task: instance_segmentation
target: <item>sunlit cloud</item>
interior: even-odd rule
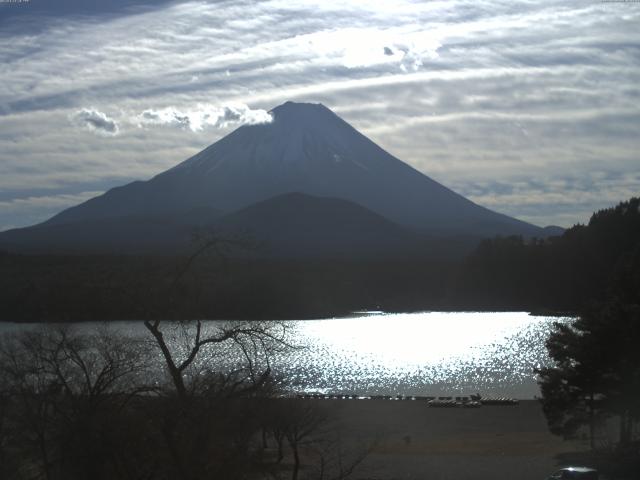
[[[267,111],[260,109],[253,110],[245,105],[232,105],[219,108],[211,105],[199,105],[196,109],[184,111],[171,107],[155,110],[151,109],[145,110],[132,120],[140,127],[155,125],[165,125],[182,127],[197,132],[209,126],[220,128],[226,128],[232,126],[261,124],[272,122],[272,117]]]

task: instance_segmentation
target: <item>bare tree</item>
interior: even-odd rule
[[[351,476],[373,448],[375,442],[360,442],[353,438],[345,441],[340,427],[326,404],[315,400],[295,398],[275,398],[270,401],[266,412],[269,432],[275,441],[277,450],[275,462],[278,466],[285,458],[284,446],[288,446],[291,454],[291,466],[290,479],[295,480],[301,479],[310,480],[343,480]]]
[[[112,426],[118,422],[118,415],[139,386],[133,377],[143,368],[140,351],[121,339],[104,332],[92,335],[82,335],[64,328],[38,328],[3,337],[0,343],[0,374],[2,378],[3,394],[7,396],[10,422],[2,439],[10,437],[13,457],[19,459],[19,468],[13,473],[19,478],[100,478],[100,471],[106,467],[115,451],[108,448],[106,439],[111,438],[112,446],[120,443],[113,437],[119,433]]]
[[[167,337],[163,324],[160,320],[148,321],[143,323],[153,337],[162,354],[164,362],[178,397],[184,400],[192,391],[188,385],[187,373],[194,364],[202,350],[207,347],[216,347],[221,348],[236,347],[239,362],[244,362],[243,370],[247,372],[246,379],[255,385],[265,380],[270,371],[269,355],[289,346],[286,336],[286,324],[281,322],[230,322],[206,326],[200,319],[192,322],[183,321],[179,323],[183,333],[182,337],[187,343],[185,351],[181,354],[177,340]]]
[[[164,412],[162,419],[161,434],[167,449],[172,475],[184,479],[201,478],[215,472],[224,477],[239,474],[235,469],[247,462],[249,445],[260,427],[259,421],[250,414],[253,406],[242,405],[242,401],[264,394],[271,386],[270,356],[281,350],[288,348],[286,324],[282,322],[205,322],[201,320],[167,322],[158,318],[143,321],[161,355],[172,388],[166,393],[175,394],[176,402],[172,401],[170,395],[163,400]],[[217,259],[224,260],[230,248],[247,247],[246,241],[236,239],[224,239],[218,236],[208,236],[178,271],[170,285],[167,297],[169,312],[182,279],[193,268],[197,258],[211,252]]]
[[[314,441],[313,434],[317,433],[319,428],[327,419],[327,415],[326,410],[319,408],[315,403],[295,401],[298,399],[293,399],[287,406],[285,414],[287,419],[284,428],[285,436],[293,454],[293,463],[292,480],[297,480],[301,464],[300,449],[301,447]]]
[[[184,399],[190,394],[185,378],[188,371],[195,363],[202,349],[208,347],[222,347],[235,346],[245,363],[248,379],[254,382],[263,381],[270,371],[269,356],[279,349],[290,346],[286,340],[286,324],[282,322],[227,322],[223,324],[205,326],[201,320],[179,322],[182,329],[182,337],[185,341],[182,355],[177,350],[176,342],[166,336],[166,330],[161,319],[145,320],[143,325],[151,334],[162,355],[168,373],[179,398]],[[204,235],[196,234],[194,238],[201,243],[184,263],[173,278],[167,294],[170,309],[176,292],[181,281],[193,266],[197,258],[206,254],[211,254],[224,261],[232,248],[252,248],[253,244],[250,239],[237,237],[227,238],[212,234]],[[267,365],[260,373],[255,369],[261,365]]]
[[[315,473],[308,477],[314,480],[345,480],[355,473],[356,470],[371,452],[377,442],[357,443],[352,442],[347,448],[339,429],[335,429],[317,445],[317,460],[315,464]]]

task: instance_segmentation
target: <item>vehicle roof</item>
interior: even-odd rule
[[[564,467],[559,470],[562,471],[566,471],[585,472],[594,472],[598,471],[592,468],[576,466],[571,466],[569,467]]]

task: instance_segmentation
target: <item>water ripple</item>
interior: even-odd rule
[[[511,396],[519,398],[531,398],[539,393],[533,370],[549,362],[544,343],[556,318],[532,316],[524,312],[505,312],[495,313],[459,312],[453,313],[427,312],[411,314],[393,314],[336,319],[295,322],[292,339],[307,347],[302,350],[278,356],[275,367],[301,391],[336,392],[353,392],[370,395],[464,395],[477,392],[491,396]]]
[[[475,312],[423,312],[425,313],[362,315],[346,318],[287,322],[289,341],[304,348],[276,355],[271,362],[272,369],[297,391],[332,393],[357,393],[363,395],[464,395],[479,392],[486,396],[511,396],[517,398],[531,398],[539,394],[533,369],[549,364],[544,343],[556,318],[532,316],[524,312],[479,313]],[[230,369],[238,359],[238,353],[227,349],[202,348],[195,370],[202,368]],[[190,337],[189,328],[177,323],[172,327],[165,322],[164,329],[173,344],[173,351],[185,355]],[[135,338],[149,338],[142,322],[109,322],[108,327]],[[0,325],[0,333],[34,327],[5,323]],[[158,350],[153,350],[154,362],[162,368],[162,356]],[[75,327],[88,330],[105,325],[87,323]],[[204,328],[217,328],[221,322],[207,321]]]

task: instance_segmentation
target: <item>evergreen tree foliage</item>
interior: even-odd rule
[[[582,237],[584,243],[590,244],[591,256],[586,259],[597,264],[596,270],[607,270],[608,285],[602,299],[597,299],[584,307],[578,319],[570,323],[557,323],[547,343],[547,348],[554,365],[538,371],[544,409],[551,431],[566,436],[573,434],[581,425],[589,425],[593,442],[594,424],[599,418],[612,417],[619,419],[619,445],[624,446],[632,442],[634,427],[640,419],[640,222],[640,199],[634,198],[615,207],[594,214],[588,226],[569,233]]]
[[[621,445],[630,443],[634,424],[640,420],[640,347],[640,307],[639,303],[623,304],[616,300],[589,308],[573,323],[557,323],[553,332],[547,342],[547,349],[555,365],[538,370],[543,408],[552,432],[566,437],[575,434],[579,427],[586,425],[590,427],[592,440],[594,435],[594,426],[599,419],[614,416],[620,419],[619,441]]]
[[[579,312],[585,305],[596,300],[602,302],[608,301],[609,295],[608,290],[613,281],[618,281],[620,291],[639,284],[638,279],[637,257],[640,250],[640,198],[632,198],[614,207],[595,212],[587,225],[577,225],[565,231],[562,236],[545,239],[524,239],[520,237],[501,237],[484,240],[465,263],[452,290],[455,304],[465,304],[477,308],[516,308]],[[615,277],[626,276],[626,285],[624,280]]]

